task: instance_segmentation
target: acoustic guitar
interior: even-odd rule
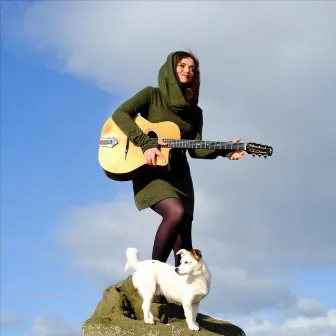
[[[107,177],[113,180],[120,181],[128,181],[141,174],[147,174],[153,172],[168,173],[170,169],[169,166],[169,153],[172,148],[191,149],[211,149],[242,150],[253,156],[266,157],[271,156],[273,152],[273,147],[261,144],[249,142],[242,143],[215,141],[181,139],[180,130],[175,123],[168,121],[152,123],[138,115],[133,120],[144,133],[151,137],[162,141],[168,145],[160,146],[160,150],[166,161],[165,163],[160,157],[157,157],[157,168],[147,165],[144,155],[140,147],[133,144],[115,123],[111,117],[107,119],[102,128],[99,144],[98,155],[98,160]]]

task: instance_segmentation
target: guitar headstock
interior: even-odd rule
[[[262,144],[254,143],[249,142],[246,147],[246,152],[254,157],[256,156],[254,155],[258,155],[259,157],[264,156],[264,158],[268,158],[267,157],[272,155],[273,153],[273,147],[266,145]]]

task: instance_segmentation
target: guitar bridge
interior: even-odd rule
[[[116,139],[112,137],[108,137],[106,138],[101,138],[99,142],[99,147],[107,147],[112,148],[118,143]]]

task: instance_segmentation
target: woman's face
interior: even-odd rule
[[[195,68],[195,63],[193,59],[194,58],[189,57],[183,58],[177,65],[177,70],[176,68],[177,74],[181,83],[186,84],[191,82],[194,76]]]

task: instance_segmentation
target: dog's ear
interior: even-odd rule
[[[190,252],[185,249],[181,249],[175,254],[177,255],[181,255],[182,256]]]
[[[200,261],[200,260],[202,257],[202,251],[198,249],[192,249],[190,252],[191,255],[195,260]]]

